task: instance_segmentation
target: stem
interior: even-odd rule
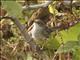
[[[23,10],[31,9],[35,9],[43,7],[46,7],[51,3],[53,2],[51,0],[49,1],[45,1],[45,2],[41,4],[37,4],[33,5],[23,6]]]

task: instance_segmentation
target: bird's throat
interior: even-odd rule
[[[35,30],[39,30],[43,28],[43,27],[40,26],[36,23],[33,24],[33,29]]]

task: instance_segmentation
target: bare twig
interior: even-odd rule
[[[64,24],[61,22],[56,25],[56,26],[51,28],[53,32],[54,31],[58,31],[57,30],[59,31],[67,29],[79,23],[80,23],[80,18],[76,18],[76,19],[77,20],[66,23],[69,25],[66,27],[66,24]]]
[[[23,6],[23,10],[32,9],[40,8],[43,7],[47,7],[51,2],[52,4],[52,0],[48,0],[50,1],[43,1],[45,2],[41,4],[29,5],[27,6]]]

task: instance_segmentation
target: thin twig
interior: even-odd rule
[[[21,7],[24,9],[22,10],[33,9],[44,7],[42,8],[47,7],[51,2],[52,4],[52,0],[48,0],[50,1],[44,1],[44,3],[40,4],[30,5]]]

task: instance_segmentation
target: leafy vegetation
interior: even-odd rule
[[[4,39],[3,36],[4,35],[2,30],[0,28],[0,34],[1,32],[0,37],[0,59],[5,60],[58,60],[60,59],[65,60],[66,60],[65,56],[67,55],[65,53],[71,52],[68,54],[72,57],[69,58],[68,56],[67,59],[72,60],[70,59],[75,60],[80,60],[80,12],[79,14],[80,10],[79,11],[80,7],[79,7],[78,11],[75,7],[73,8],[72,9],[73,14],[70,14],[68,11],[67,13],[63,12],[65,14],[62,16],[63,15],[59,16],[61,18],[59,19],[55,16],[60,15],[57,13],[59,13],[57,9],[55,8],[57,4],[58,3],[62,1],[52,1],[52,2],[48,7],[50,13],[49,14],[51,13],[52,15],[53,16],[49,19],[54,19],[51,22],[50,26],[51,28],[57,26],[55,25],[59,23],[58,22],[62,24],[63,22],[64,24],[58,28],[61,30],[59,30],[53,31],[49,38],[47,39],[49,40],[44,41],[46,40],[40,41],[41,40],[35,41],[34,41],[39,48],[40,46],[40,49],[38,49],[38,52],[33,52],[32,48],[31,47],[27,41],[26,43],[24,36],[20,33],[23,33],[17,28],[20,28],[16,26],[13,21],[7,21],[7,19],[5,19],[6,23],[9,24],[12,22],[13,22],[13,24],[11,24],[11,28],[10,29],[13,34],[13,36],[8,39]],[[40,8],[36,9],[30,10],[28,8],[27,12],[26,10],[24,15],[23,13],[23,9],[22,7],[23,7],[21,3],[18,3],[22,1],[15,2],[17,1],[15,0],[16,1],[12,0],[3,0],[1,1],[2,5],[1,7],[0,5],[0,8],[4,8],[7,12],[8,15],[6,16],[14,16],[18,18],[23,26],[25,27],[27,24],[24,24],[27,22],[28,24],[28,20],[30,20],[30,17]],[[71,26],[67,26],[67,24],[69,24],[74,21],[76,21],[76,19],[77,19],[79,18],[78,22],[72,26],[71,24]],[[40,3],[42,2],[40,2],[37,0],[36,0],[38,5]],[[1,21],[3,20],[0,21],[0,26],[2,26],[1,24],[4,24]],[[64,58],[64,59],[63,58],[63,56],[61,59],[60,56],[64,55]],[[26,16],[28,19],[27,21],[25,18]],[[31,3],[27,1],[30,5]],[[69,27],[65,29],[66,26]],[[28,29],[26,28],[25,30],[27,31]],[[69,54],[71,53],[72,55]],[[59,55],[60,54],[62,55]]]

